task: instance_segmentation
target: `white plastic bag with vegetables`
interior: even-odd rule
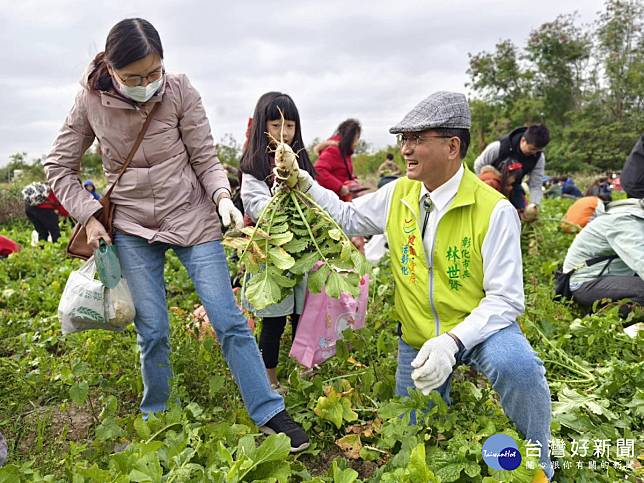
[[[95,279],[96,265],[93,256],[84,263],[80,269],[71,272],[62,295],[58,308],[58,313],[62,326],[62,333],[66,334],[84,330],[101,328],[115,330],[108,325],[105,316],[105,289],[103,283]]]
[[[99,329],[118,331],[123,330],[125,326],[134,320],[135,311],[133,302],[125,279],[121,279],[113,289],[107,289],[103,283],[95,278],[97,269],[95,259],[91,256],[80,269],[71,273],[64,290],[58,308],[58,314],[61,322],[63,335],[86,330]]]
[[[122,328],[134,320],[135,312],[134,304],[126,280],[122,277],[122,273],[120,263],[117,252],[114,246],[108,245],[101,239],[98,249],[94,253],[94,257],[96,261],[98,276],[105,288],[105,315],[109,324],[115,327]]]
[[[135,316],[135,309],[129,288],[125,279],[121,278],[120,282],[112,289],[105,289],[105,313],[108,324],[116,328],[123,328],[133,321]]]

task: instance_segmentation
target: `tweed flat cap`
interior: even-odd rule
[[[432,94],[417,105],[404,117],[402,121],[388,131],[393,134],[422,131],[427,129],[436,128],[454,128],[469,129],[471,126],[471,116],[469,106],[465,95],[459,93],[443,91],[439,91]]]

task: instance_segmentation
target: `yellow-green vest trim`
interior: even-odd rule
[[[497,203],[505,198],[501,194],[478,179],[472,172],[465,168],[457,193],[437,227],[428,264],[421,238],[419,204],[422,183],[405,177],[396,181],[386,224],[386,231],[390,252],[390,261],[395,283],[395,305],[397,317],[402,326],[402,339],[417,350],[427,340],[450,330],[467,317],[485,295],[483,288],[483,262],[481,248],[488,230],[490,218]]]

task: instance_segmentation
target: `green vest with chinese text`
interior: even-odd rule
[[[419,206],[422,182],[403,177],[396,182],[386,224],[386,231],[390,252],[390,261],[395,283],[395,306],[398,319],[402,326],[402,338],[409,346],[419,349],[426,340],[450,330],[467,317],[485,295],[483,288],[483,262],[481,250],[488,228],[491,215],[497,203],[505,197],[481,181],[466,167],[456,195],[438,224],[434,238],[432,255],[428,258],[433,268],[430,270],[421,237],[421,224]]]

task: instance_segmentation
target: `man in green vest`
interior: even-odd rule
[[[349,203],[340,201],[335,194],[319,186],[305,170],[299,170],[298,187],[309,194],[351,235],[387,234],[395,286],[395,305],[400,328],[396,391],[399,396],[407,396],[409,389],[416,387],[426,394],[436,389],[449,404],[450,378],[457,363],[467,364],[488,377],[500,397],[504,411],[526,438],[541,449],[541,464],[534,481],[545,481],[554,474],[548,455],[551,416],[550,397],[543,364],[535,354],[516,321],[524,308],[520,224],[516,210],[504,196],[478,179],[462,162],[469,146],[471,119],[469,106],[463,93],[436,92],[417,105],[390,132],[397,135],[401,153],[407,164],[407,175]]]

